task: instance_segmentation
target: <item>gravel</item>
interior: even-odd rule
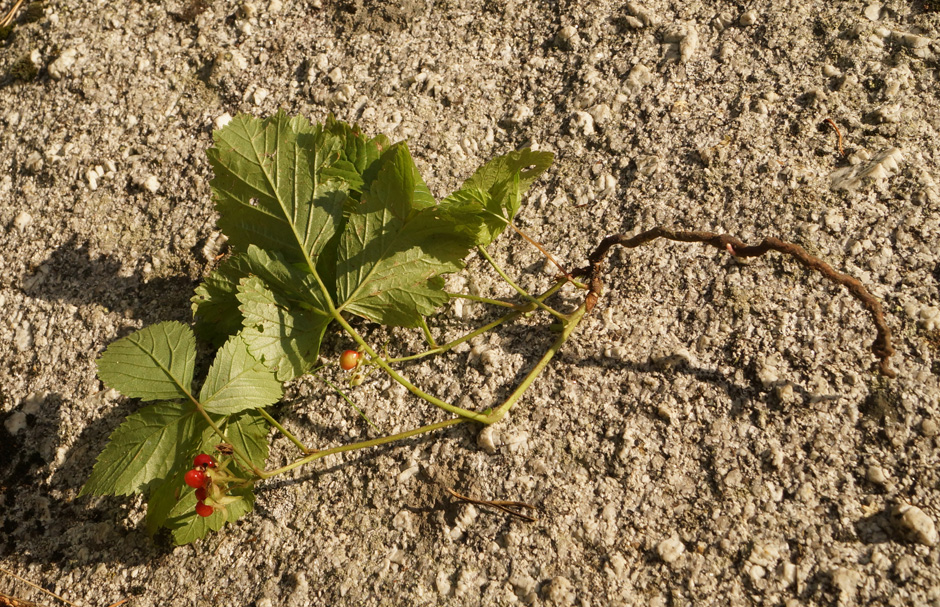
[[[714,2],[313,0],[86,3],[47,0],[31,24],[20,18],[0,53],[0,566],[77,603],[137,605],[804,605],[940,605],[940,437],[940,135],[940,13],[925,2]],[[93,361],[112,340],[155,321],[189,320],[192,289],[224,250],[209,190],[211,133],[241,111],[266,116],[281,108],[320,121],[330,113],[396,140],[405,138],[432,192],[443,197],[490,157],[525,145],[555,152],[555,163],[525,199],[516,224],[573,269],[604,236],[665,225],[727,232],[753,243],[768,235],[796,242],[863,282],[883,303],[895,338],[897,379],[885,380],[871,371],[871,321],[854,299],[777,255],[742,263],[698,245],[656,243],[612,254],[600,305],[513,411],[490,432],[464,425],[386,448],[341,455],[261,485],[253,514],[192,546],[176,547],[143,531],[144,504],[136,497],[76,498],[109,434],[137,405],[102,387]],[[408,379],[462,407],[490,407],[508,394],[511,382],[552,340],[536,318],[443,356],[402,366]],[[375,434],[331,389],[311,378],[294,383],[278,415],[303,441],[328,447]],[[378,375],[348,393],[383,432],[401,431],[442,417]],[[546,287],[555,271],[535,248],[507,232],[492,253],[528,290]],[[464,302],[431,323],[436,333],[454,337],[493,318],[479,303]],[[535,524],[457,501],[444,488],[484,500],[522,500],[539,508]],[[488,296],[513,296],[474,258],[460,288]],[[368,328],[370,340],[410,351],[420,348],[421,334]],[[2,593],[48,605],[52,599],[0,572]],[[275,438],[268,466],[284,465],[297,455],[290,441]],[[349,345],[331,334],[322,354],[336,356]]]

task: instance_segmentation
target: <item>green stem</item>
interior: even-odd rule
[[[549,362],[571,335],[583,318],[586,311],[585,305],[583,303],[575,312],[571,314],[564,326],[561,334],[533,368],[505,401],[491,413],[483,423],[488,425],[497,422],[502,419],[505,415],[541,373]]]
[[[339,312],[334,312],[334,318],[353,339],[362,346],[363,350],[371,356],[371,363],[380,367],[394,379],[415,395],[444,410],[464,418],[480,421],[486,419],[487,415],[457,407],[423,391],[397,372],[382,358],[370,346],[342,316]]]
[[[523,306],[514,306],[516,310],[453,341],[416,354],[398,358],[390,358],[385,361],[391,363],[403,362],[422,358],[428,356],[443,353],[479,335],[487,332],[507,322],[514,320],[520,316],[536,309],[536,304],[527,304]],[[554,294],[564,286],[565,281],[559,281],[549,289],[537,297],[537,301],[543,301]]]
[[[261,416],[265,418],[268,422],[270,424],[283,434],[301,450],[304,454],[308,454],[312,452],[312,450],[308,448],[291,433],[287,430],[269,414],[263,409],[258,409]]]
[[[437,348],[438,346],[427,324],[425,316],[420,316],[420,325],[423,332],[427,341],[432,348]]]
[[[381,431],[362,411],[346,394],[330,381],[324,378],[323,381],[337,392],[359,415],[363,420],[377,432],[381,433]],[[310,454],[310,451],[306,452]]]
[[[523,289],[512,280],[489,254],[484,247],[478,245],[477,249],[480,253],[503,279],[508,284],[524,298],[564,322],[568,317],[543,303]]]
[[[197,409],[207,422],[212,429],[221,437],[222,441],[227,443],[228,439],[220,428],[211,418],[204,408],[202,404],[190,395],[191,402],[193,402]],[[234,454],[242,460],[251,470],[257,474],[261,472],[252,462],[249,457],[242,453],[240,449],[232,444]]]
[[[469,294],[453,293],[445,292],[446,295],[453,299],[458,298],[465,299],[497,306],[518,309],[521,307],[516,304],[509,302],[482,297]]]
[[[334,454],[377,446],[404,439],[468,421],[466,418],[458,417],[425,426],[397,434],[341,446],[316,452],[280,468],[271,471],[257,472],[261,479],[266,479],[281,474],[321,458]]]

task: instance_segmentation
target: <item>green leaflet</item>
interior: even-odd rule
[[[190,543],[207,535],[209,531],[218,531],[225,523],[235,522],[253,509],[255,498],[251,485],[233,490],[229,494],[243,498],[227,506],[225,511],[218,509],[209,517],[201,517],[195,513],[196,500],[194,491],[186,490],[167,515],[164,524],[171,530],[175,544],[180,545]]]
[[[252,355],[274,372],[278,381],[287,381],[307,372],[317,359],[320,345],[324,332],[332,317],[318,312],[291,305],[286,296],[272,290],[256,275],[242,280],[238,290],[238,299],[241,304],[240,310],[244,325],[241,335]]]
[[[192,452],[202,431],[200,424],[207,425],[192,403],[161,402],[146,407],[131,415],[111,434],[108,445],[98,457],[91,476],[79,495],[93,494],[100,495],[112,494],[125,495],[140,491],[142,487],[155,480],[165,478],[178,460]]]
[[[405,145],[398,144],[383,155],[383,165],[362,201],[350,215],[340,242],[337,269],[337,308],[389,325],[417,326],[421,317],[432,313],[447,301],[439,276],[463,268],[462,260],[475,243],[456,227],[461,224],[471,225],[480,221],[478,214],[434,205]]]
[[[234,255],[228,259],[216,270],[210,274],[196,290],[196,294],[192,299],[197,335],[219,346],[241,330],[244,324],[240,309],[242,303],[238,297],[239,284],[243,279],[253,275],[257,276],[284,296],[292,306],[310,310],[322,316],[328,315],[328,300],[312,275],[289,264],[280,253],[263,250],[251,244],[246,252]]]
[[[235,335],[217,353],[215,360],[209,370],[200,395],[200,401],[207,413],[229,415],[245,410],[261,408],[277,402],[282,396],[281,383],[267,367],[250,353],[245,339],[240,335]]]
[[[552,164],[553,153],[535,151],[527,148],[508,153],[493,159],[477,170],[462,186],[459,190],[442,201],[441,205],[462,204],[475,201],[483,206],[482,218],[484,226],[477,244],[486,245],[493,241],[510,223],[518,211],[521,201],[521,197],[534,181],[541,174]]]
[[[185,486],[183,480],[184,475],[192,466],[192,456],[199,452],[211,453],[221,439],[205,424],[200,445],[181,459],[166,480],[152,484],[149,493],[146,518],[147,533],[152,536],[165,524],[172,511],[179,517],[178,523],[186,519],[186,514],[194,512],[195,498],[188,499],[186,495],[193,496],[193,490]],[[255,467],[263,468],[268,454],[267,436],[269,427],[263,417],[254,409],[216,421],[222,425],[228,442],[247,455]],[[210,526],[181,525],[191,531],[178,533],[177,542],[186,533],[192,534],[201,529],[207,532]],[[185,498],[192,503],[188,511],[177,507],[179,500]],[[194,536],[189,541],[199,538]],[[242,495],[248,495],[243,490]]]
[[[187,398],[191,390],[195,357],[195,340],[191,330],[181,323],[172,321],[156,324],[136,332],[111,344],[98,361],[98,376],[108,387],[119,391],[126,396],[147,401],[181,398]]]
[[[339,158],[341,141],[318,126],[313,126],[303,117],[289,118],[282,111],[262,121],[246,115],[238,115],[224,129],[214,132],[215,146],[207,151],[216,177],[211,182],[220,214],[219,225],[234,248],[244,251],[253,244],[262,249],[280,252],[290,263],[301,262],[309,272],[315,273],[316,259],[333,236],[342,218],[343,204],[347,197],[345,185],[336,180],[324,182],[320,171]]]

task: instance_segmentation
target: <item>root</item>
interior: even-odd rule
[[[590,265],[575,270],[572,276],[587,276],[590,288],[585,303],[588,313],[595,306],[603,288],[602,276],[604,260],[610,249],[616,245],[633,248],[659,238],[680,242],[703,243],[728,252],[737,257],[758,257],[770,251],[775,251],[789,256],[808,269],[818,272],[831,281],[847,288],[851,295],[861,302],[871,315],[878,334],[870,349],[879,360],[879,372],[888,377],[896,377],[896,372],[890,367],[889,360],[895,351],[891,342],[891,332],[885,321],[881,303],[855,278],[839,272],[798,245],[771,237],[765,238],[759,245],[749,245],[732,236],[702,231],[684,231],[658,227],[633,236],[615,235],[606,237],[591,254],[588,259]]]

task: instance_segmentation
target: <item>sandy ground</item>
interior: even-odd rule
[[[327,0],[70,2],[48,0],[33,23],[19,23],[0,48],[0,527],[0,565],[81,605],[256,605],[940,605],[938,426],[940,422],[940,81],[940,15],[935,1],[662,1]],[[243,111],[264,117],[280,108],[320,121],[329,113],[408,143],[433,193],[445,196],[487,158],[520,146],[554,151],[556,163],[531,191],[516,223],[574,268],[604,235],[664,225],[729,232],[751,242],[770,235],[792,240],[863,281],[884,303],[896,341],[898,378],[888,381],[871,371],[873,327],[854,299],[778,255],[743,263],[701,245],[655,244],[615,255],[600,306],[511,415],[484,437],[471,425],[326,461],[261,487],[254,514],[185,548],[145,536],[139,499],[76,497],[108,435],[138,404],[105,390],[95,376],[95,357],[115,338],[162,319],[189,320],[192,288],[211,267],[217,235],[205,152],[218,117]],[[491,406],[552,339],[545,327],[520,323],[450,355],[402,368],[415,383],[466,406]],[[277,415],[310,444],[334,445],[371,436],[372,430],[328,388],[313,379],[295,383]],[[389,433],[442,418],[381,377],[350,393],[374,422]],[[494,246],[495,255],[528,289],[548,286],[552,274],[539,252],[509,233]],[[538,522],[528,523],[453,500],[443,487],[480,498],[523,500],[539,507]],[[490,318],[489,311],[470,304],[433,320],[434,331],[453,336]],[[477,259],[453,286],[510,296]],[[50,605],[57,601],[0,573],[0,592]],[[365,327],[371,339],[419,348],[420,335]],[[292,444],[278,437],[268,465],[290,461]],[[333,356],[349,344],[332,334],[323,355]]]

